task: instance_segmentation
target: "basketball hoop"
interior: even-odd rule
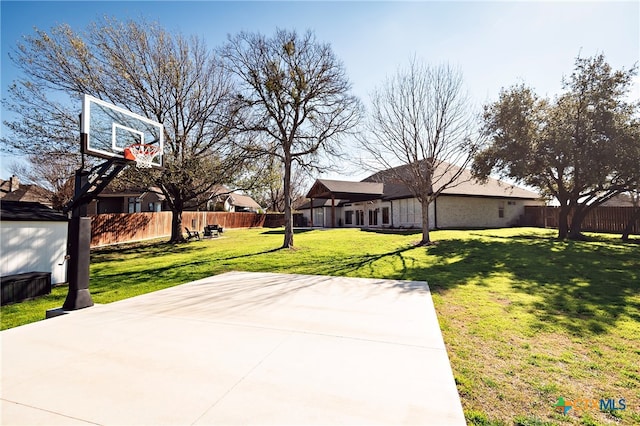
[[[160,149],[158,145],[144,144],[134,144],[129,146],[124,149],[124,158],[128,160],[135,161],[137,167],[142,168],[149,168],[153,167],[153,159],[160,153]]]

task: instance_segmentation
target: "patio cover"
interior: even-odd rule
[[[311,199],[336,199],[347,200],[355,202],[360,201],[366,201],[380,198],[383,194],[383,183],[373,182],[354,182],[323,179],[317,179],[316,181],[306,196]]]
[[[317,179],[306,197],[311,199],[311,225],[313,228],[313,199],[332,199],[331,210],[331,227],[335,227],[336,223],[335,200],[348,200],[352,202],[366,201],[380,198],[382,196],[384,187],[383,183],[371,182],[355,182],[321,179]]]

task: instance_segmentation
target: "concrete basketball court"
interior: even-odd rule
[[[100,305],[2,332],[1,425],[101,425],[324,424],[387,424],[464,425],[465,420],[428,287],[425,282],[232,272],[106,305]]]

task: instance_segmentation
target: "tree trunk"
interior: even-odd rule
[[[182,229],[182,211],[178,211],[172,210],[172,216],[171,235],[170,242],[175,243],[184,242],[184,235]]]
[[[584,208],[582,209],[578,209],[574,212],[569,228],[568,239],[573,240],[585,240],[586,238],[581,232],[582,223],[587,214],[590,209],[588,208]]]
[[[293,233],[293,226],[291,206],[291,158],[287,155],[285,155],[284,174],[284,223],[285,229],[284,236],[284,240],[282,248],[294,248]]]
[[[431,244],[430,236],[429,231],[430,231],[429,226],[429,201],[427,197],[421,198],[422,216],[422,239],[419,245],[427,245]]]
[[[636,207],[633,212],[631,217],[626,225],[621,237],[622,241],[628,241],[632,230],[634,225],[636,221],[640,220],[640,208]]]
[[[558,239],[563,240],[567,238],[569,231],[569,227],[568,216],[570,211],[570,207],[566,205],[561,205],[559,210],[558,225],[558,229],[559,231],[558,235]]]
[[[173,243],[185,242],[182,223],[183,202],[177,197],[174,197],[173,203],[171,204],[172,218],[171,233],[170,242]]]

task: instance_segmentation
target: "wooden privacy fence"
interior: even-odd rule
[[[154,212],[152,213],[137,213],[101,214],[92,216],[92,234],[91,247],[96,247],[113,244],[138,241],[156,238],[169,237],[171,233],[172,212]],[[284,226],[284,215],[276,213],[261,214],[253,213],[218,212],[194,212],[190,211],[182,213],[183,231],[185,226],[193,231],[198,231],[202,233],[205,225],[212,225],[216,224],[226,229],[233,228],[268,227]]]
[[[596,207],[589,212],[582,223],[582,230],[593,232],[622,233],[630,220],[633,216],[635,211],[634,207]],[[529,226],[553,228],[558,228],[559,216],[559,207],[543,206],[525,206],[525,216],[524,225]],[[640,219],[636,219],[630,234],[640,234]]]

